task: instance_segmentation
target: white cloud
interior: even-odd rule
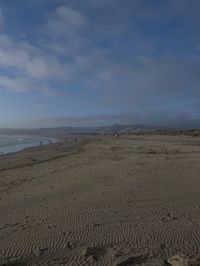
[[[0,36],[0,67],[14,69],[18,75],[22,75],[38,79],[44,79],[50,77],[54,71],[55,64],[57,69],[59,63],[53,57],[46,54],[45,51],[32,45],[28,43],[22,42],[18,42],[11,39],[7,36],[2,34]]]
[[[38,84],[38,90],[43,90],[43,83],[45,82],[46,86],[50,92],[51,90],[50,86],[46,85],[52,80],[56,81],[69,81],[74,79],[84,66],[79,66],[75,59],[76,54],[81,53],[84,45],[85,38],[81,36],[88,23],[88,18],[78,11],[66,6],[60,6],[47,19],[45,24],[40,33],[38,40],[33,44],[26,41],[22,41],[10,37],[4,33],[0,33],[0,69],[7,73],[0,83],[0,88],[8,89],[16,91],[25,91],[33,89],[35,86],[31,84],[33,82]],[[26,79],[26,83],[21,81]],[[11,76],[15,78],[8,78]]]
[[[16,92],[23,92],[27,91],[32,88],[32,84],[30,84],[29,80],[28,80],[21,78],[16,78],[12,79],[5,76],[0,76],[0,89],[4,89],[9,90]]]
[[[53,79],[57,80],[61,79],[65,79],[69,76],[68,73],[71,70],[61,62],[60,59],[52,54],[48,54],[45,50],[31,44],[27,42],[22,42],[13,40],[4,34],[0,34],[0,68],[6,73],[5,77],[1,78],[0,89],[6,89],[20,92],[35,89],[34,83],[37,83],[37,90],[44,91],[43,83],[45,83],[46,90],[51,90],[50,86],[47,85],[49,80]]]
[[[72,37],[70,38],[76,37],[77,33],[80,34],[80,33],[84,28],[88,26],[88,18],[78,11],[73,9],[66,6],[59,6],[56,10],[49,18],[44,28],[45,29],[47,34],[51,36],[53,38],[57,37],[61,38]]]
[[[54,90],[49,88],[48,84],[45,83],[47,82],[38,82],[29,78],[16,77],[14,78],[9,77],[0,75],[0,90],[7,90],[15,92],[19,92],[38,91],[42,92],[43,94],[51,96],[51,95],[55,95],[56,93]]]

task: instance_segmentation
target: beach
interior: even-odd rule
[[[188,260],[193,259],[198,266],[200,255],[200,138],[181,136],[135,136],[131,136],[88,138],[77,142],[69,141],[26,149],[17,153],[0,156],[0,265],[121,265],[150,265],[155,266],[164,265],[171,256],[183,254]],[[191,265],[189,264],[172,264],[176,265]]]

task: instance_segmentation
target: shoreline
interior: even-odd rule
[[[48,145],[61,142],[60,139],[61,138],[47,137],[41,137],[33,136],[19,135],[15,136],[0,135],[0,137],[3,137],[13,139],[20,139],[19,141],[13,144],[4,145],[3,147],[0,147],[0,155],[2,155],[14,153],[19,152],[26,149],[35,147],[43,145]],[[23,141],[25,142],[22,142]]]

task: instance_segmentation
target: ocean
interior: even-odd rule
[[[47,144],[50,142],[48,141],[56,142],[56,140],[39,137],[21,136],[5,136],[0,135],[0,154],[5,154],[15,152],[22,150],[26,148],[37,146],[41,144],[41,140],[42,142],[42,144]]]

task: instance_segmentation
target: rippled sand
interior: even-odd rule
[[[0,265],[145,265],[163,265],[172,256],[180,254],[196,260],[197,266],[200,255],[200,138],[156,136],[139,137],[102,138],[83,141],[79,143],[65,143],[30,149],[19,153],[0,157]]]

